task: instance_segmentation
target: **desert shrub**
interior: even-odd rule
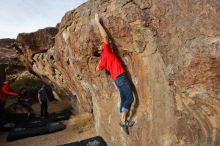
[[[12,86],[14,90],[18,92],[21,88],[26,88],[28,90],[36,90],[40,88],[44,83],[40,80],[35,78],[29,77],[24,77],[22,78],[18,80],[17,80],[10,85]]]
[[[14,92],[20,93],[21,89],[24,88],[26,92],[27,95],[25,96],[31,97],[35,99],[37,99],[37,93],[39,89],[40,89],[43,84],[45,85],[45,89],[47,90],[48,98],[51,100],[53,100],[53,96],[51,87],[50,86],[45,84],[42,80],[36,78],[24,76],[20,79],[16,80],[15,82],[11,83],[12,88],[16,91]]]

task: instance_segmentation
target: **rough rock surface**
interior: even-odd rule
[[[101,135],[110,146],[187,146],[216,146],[220,145],[220,38],[220,0],[191,0],[174,1],[166,0],[162,1],[158,0],[91,0],[76,9],[67,13],[63,18],[59,26],[59,30],[55,38],[55,42],[54,46],[45,41],[41,47],[36,46],[43,43],[37,39],[45,40],[41,37],[31,38],[36,33],[23,35],[19,36],[20,47],[24,50],[22,56],[28,55],[26,62],[35,73],[50,80],[54,84],[59,87],[65,88],[69,96],[74,100],[76,94],[79,111],[93,112],[95,119],[96,132]],[[130,115],[136,122],[135,126],[130,129],[130,136],[125,135],[118,125],[119,119],[118,106],[119,108],[119,94],[113,82],[108,74],[104,71],[96,73],[95,69],[98,62],[98,58],[92,56],[92,49],[99,44],[100,39],[98,30],[93,21],[95,11],[102,15],[102,20],[111,38],[112,46],[122,61],[132,80],[134,87],[135,102]],[[43,50],[40,55],[32,50]],[[40,35],[46,37],[48,33]]]
[[[34,63],[34,56],[38,54],[47,52],[47,50],[53,47],[54,43],[54,38],[58,30],[57,31],[57,28],[50,27],[52,28],[41,29],[36,32],[30,33],[21,33],[17,36],[16,41],[16,45],[15,47],[21,55],[20,54],[20,59],[29,70],[33,70],[32,67]]]
[[[56,68],[57,64],[54,57],[54,49],[55,37],[58,32],[58,28],[56,27],[50,27],[43,29],[39,29],[38,31],[30,33],[20,33],[16,39],[16,45],[14,46],[19,53],[20,55],[20,59],[28,70],[32,73],[40,78],[49,84],[51,83],[54,94],[60,98],[70,97],[71,101],[76,112],[78,111],[78,104],[76,98],[77,97],[73,95],[69,89],[66,89],[66,85],[64,82],[63,76],[60,71]]]
[[[13,39],[0,39],[0,77],[0,82],[4,81],[6,78],[6,74],[12,76],[16,77],[16,75],[17,73],[22,71],[25,70],[25,69],[18,56],[15,49],[13,47],[14,42],[15,44],[15,40]]]

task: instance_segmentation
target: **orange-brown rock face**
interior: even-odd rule
[[[58,31],[57,28],[55,28],[51,27],[51,28],[42,29],[37,31],[38,32],[30,33],[21,33],[17,36],[16,41],[16,48],[19,52],[21,54],[20,59],[29,70],[33,70],[32,69],[34,62],[34,56],[37,54],[44,53],[48,50],[52,48],[54,44],[54,38]]]
[[[31,33],[20,33],[17,38],[16,41],[16,45],[14,45],[20,55],[20,59],[26,67],[31,73],[33,73],[42,79],[46,82],[54,86],[51,88],[54,90],[63,97],[72,97],[72,96],[71,92],[67,89],[66,91],[66,85],[63,76],[60,71],[56,69],[56,62],[54,58],[54,49],[55,37],[58,32],[58,29],[54,27],[49,27],[47,28],[38,30],[38,31]],[[71,100],[75,101],[75,97]],[[79,107],[75,107],[76,109]]]
[[[56,36],[54,47],[50,47],[46,52],[37,55],[33,55],[31,59],[35,60],[32,68],[36,73],[41,75],[52,81],[55,84],[66,89],[70,96],[76,95],[80,111],[86,111],[93,112],[97,134],[101,135],[107,142],[111,146],[199,146],[216,146],[220,145],[220,62],[220,2],[217,0],[208,1],[204,0],[196,1],[142,0],[91,0],[74,10],[67,13],[63,18],[59,26],[59,31]],[[110,36],[113,48],[123,63],[133,82],[135,99],[130,115],[136,122],[135,126],[129,129],[131,134],[128,137],[119,127],[119,108],[120,98],[119,93],[111,78],[105,71],[97,72],[95,70],[99,59],[92,55],[92,49],[98,45],[100,41],[100,36],[97,28],[94,22],[94,13],[101,15],[103,23]]]

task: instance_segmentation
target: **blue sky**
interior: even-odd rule
[[[62,18],[66,12],[73,9],[77,7],[81,4],[87,1],[88,0],[0,0],[0,39],[3,38],[16,38],[18,33],[27,32],[32,32],[37,30],[40,29],[51,26],[55,27],[57,23],[61,21]]]

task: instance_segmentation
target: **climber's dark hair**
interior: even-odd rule
[[[92,48],[93,52],[92,51],[93,56],[98,57],[100,57],[100,55],[99,51],[97,47],[94,47]]]

